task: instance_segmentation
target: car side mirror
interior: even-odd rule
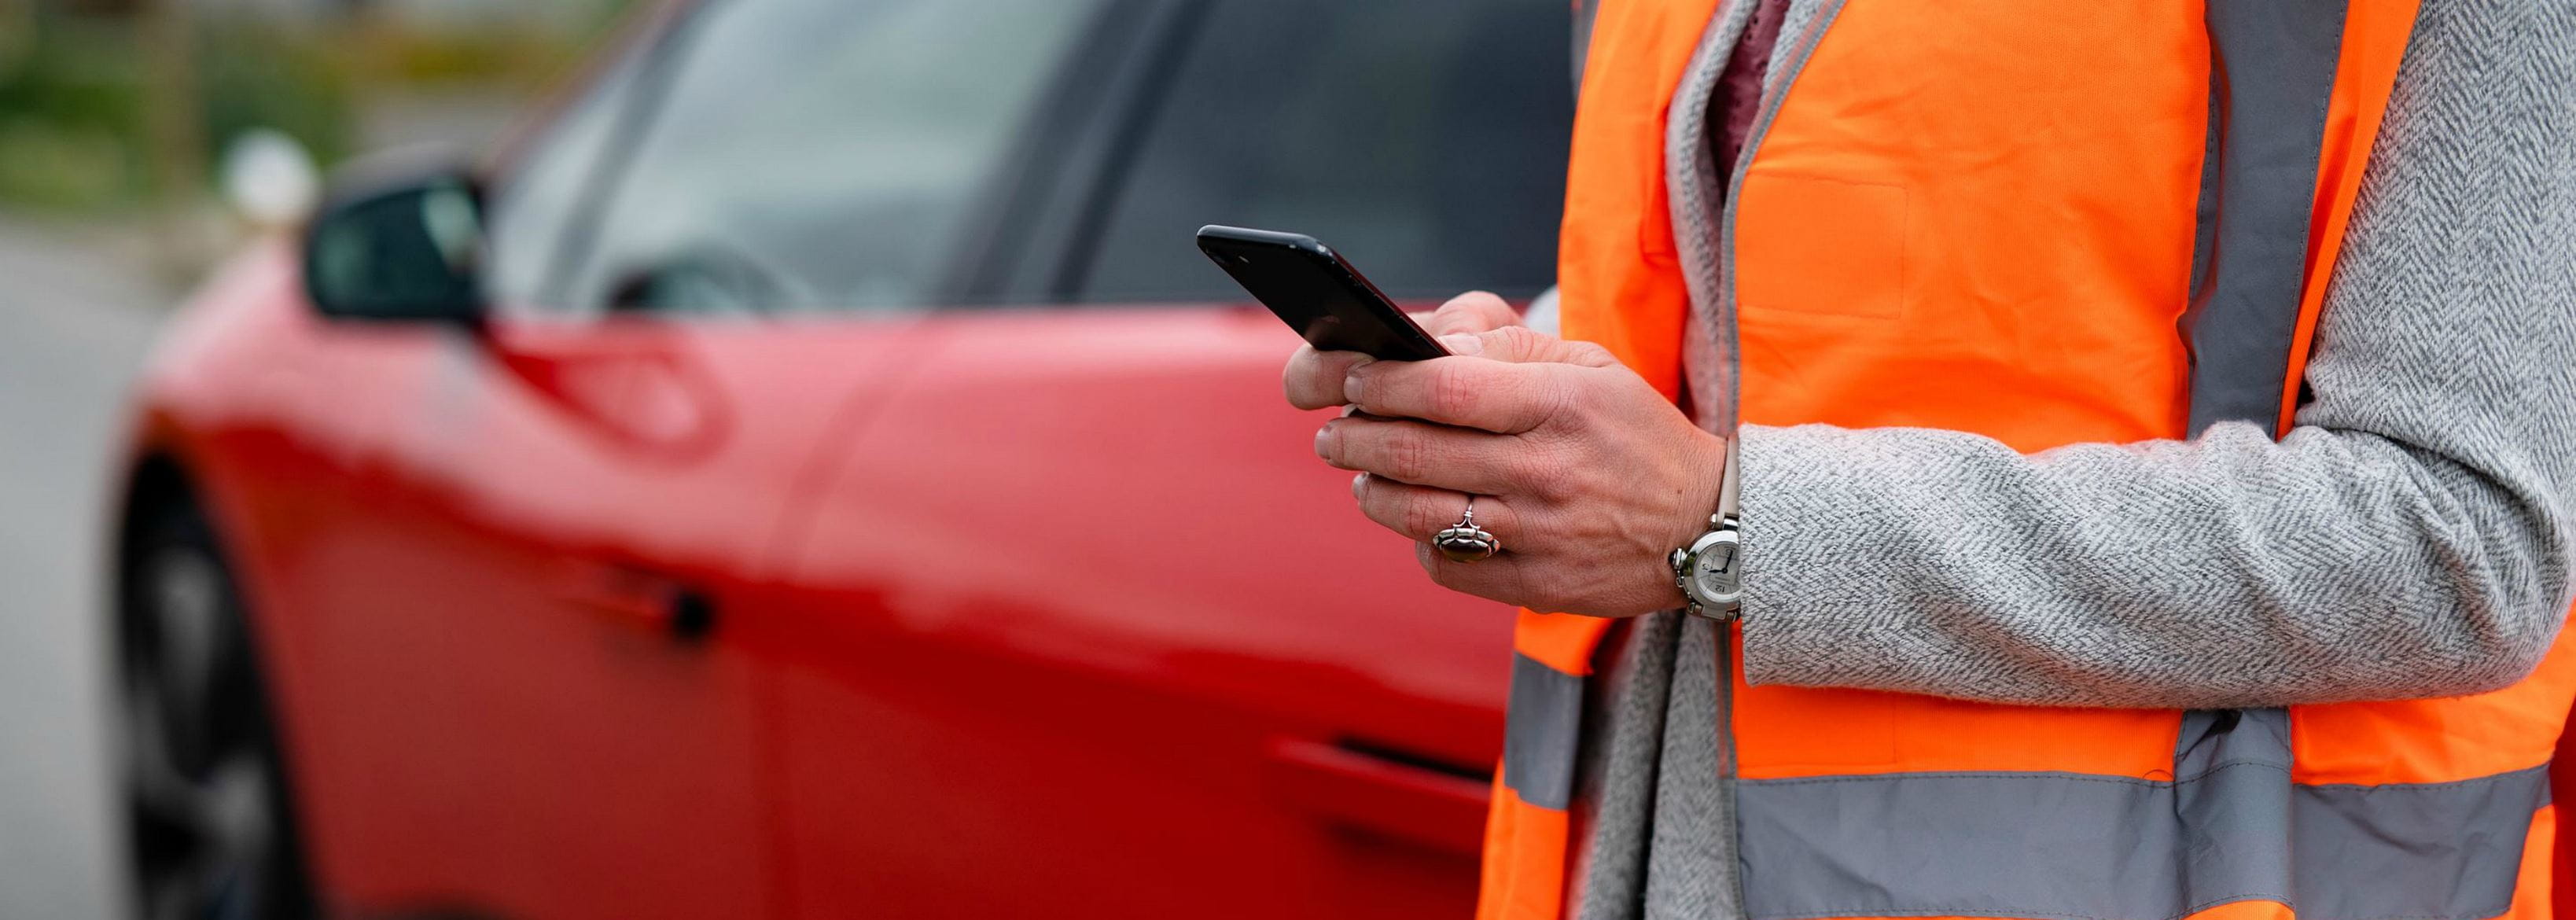
[[[304,243],[303,273],[308,297],[324,316],[353,320],[479,323],[485,312],[480,270],[486,245],[480,190],[469,172],[461,168],[408,169],[389,178],[360,169],[345,178],[309,224]]]

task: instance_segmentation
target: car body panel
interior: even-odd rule
[[[335,893],[357,904],[467,904],[513,917],[682,917],[765,914],[772,884],[755,671],[720,625],[746,608],[815,448],[863,412],[866,391],[898,376],[913,322],[837,323],[826,329],[744,324],[499,325],[489,329],[321,323],[303,303],[279,250],[250,255],[243,282],[213,288],[217,303],[173,334],[146,389],[162,433],[152,448],[178,456],[205,485],[246,568],[266,661],[277,682],[317,871]],[[663,591],[682,587],[709,598],[720,619],[716,633],[694,642],[669,633]]]
[[[1079,915],[1153,917],[1224,902],[1237,917],[1458,915],[1468,909],[1484,772],[1496,757],[1509,657],[1509,610],[1430,586],[1402,540],[1348,511],[1348,475],[1317,464],[1308,445],[1322,413],[1297,413],[1278,400],[1278,370],[1296,339],[1258,309],[1012,310],[946,320],[924,346],[923,367],[894,394],[811,503],[762,648],[775,651],[784,820],[800,916],[1012,916],[1085,904]],[[1387,814],[1331,814],[1313,794],[1337,780],[1377,789]]]

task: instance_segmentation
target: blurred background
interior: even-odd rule
[[[427,143],[478,150],[566,76],[628,6],[628,0],[0,0],[0,586],[0,837],[0,918],[107,917],[115,901],[100,667],[107,489],[128,386],[159,324],[210,266],[257,234],[280,231],[312,203],[318,175],[358,152]]]
[[[0,918],[233,918],[1070,917],[1407,918],[1467,915],[1511,668],[1509,610],[1431,585],[1404,539],[1351,512],[1347,476],[1314,460],[1316,423],[1279,400],[1279,367],[1298,341],[1190,244],[1202,223],[1295,230],[1329,241],[1409,310],[1476,288],[1535,305],[1551,287],[1571,117],[1575,19],[1561,0],[0,0]]]

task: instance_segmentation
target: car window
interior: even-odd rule
[[[1551,285],[1572,111],[1567,10],[1564,0],[1376,0],[1339,4],[1219,0],[1207,12],[1200,40],[1181,64],[1100,235],[1096,257],[1076,293],[1086,301],[1240,300],[1243,293],[1192,246],[1192,232],[1202,224],[1219,223],[1307,233],[1334,247],[1392,297],[1441,297],[1474,287],[1525,297]]]
[[[576,220],[580,204],[592,191],[590,178],[598,167],[615,125],[631,108],[637,71],[651,51],[639,45],[589,87],[548,125],[488,196],[486,224],[491,228],[486,294],[509,309],[553,301],[544,287],[561,273],[553,271],[563,254],[566,235]]]
[[[831,309],[862,310],[924,305],[965,231],[976,201],[1057,65],[1078,39],[1095,3],[1072,0],[720,0],[689,28],[665,95],[600,217],[595,244],[575,270],[566,297],[578,308],[693,314]]]

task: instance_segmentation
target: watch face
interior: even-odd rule
[[[1692,576],[1694,591],[1703,602],[1720,602],[1731,601],[1738,591],[1740,578],[1736,565],[1738,544],[1730,540],[1709,545],[1700,550],[1693,559]]]

